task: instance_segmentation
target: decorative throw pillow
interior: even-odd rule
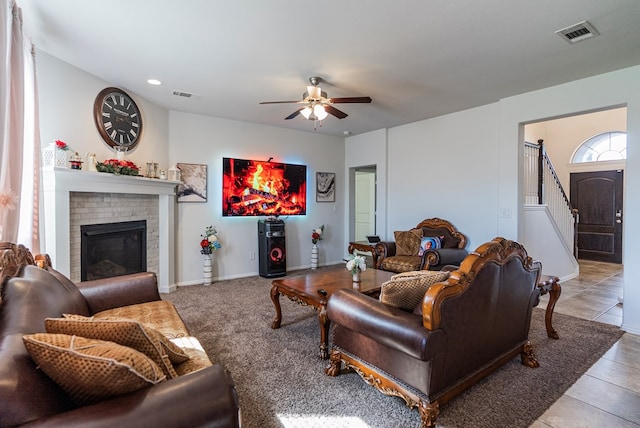
[[[419,251],[420,243],[422,236],[422,229],[412,229],[409,231],[395,231],[394,233],[396,248],[396,255],[401,256],[417,256]]]
[[[48,333],[54,333],[83,336],[83,337],[114,342],[121,345],[133,348],[151,358],[162,370],[169,379],[178,377],[172,363],[180,363],[190,359],[186,353],[156,330],[135,320],[123,318],[96,318],[65,314],[65,318],[45,318],[45,328]]]
[[[431,236],[429,237],[438,236],[441,240],[442,248],[457,248],[460,243],[460,239],[453,236],[450,231],[445,228],[433,228],[423,227],[423,236]]]
[[[441,237],[433,237],[423,236],[421,239],[419,252],[418,255],[421,256],[429,249],[438,249],[442,247],[441,241]]]
[[[449,271],[412,271],[395,275],[388,281],[382,284],[379,300],[386,305],[400,308],[411,312],[417,305],[421,303],[424,296],[429,287],[436,283],[446,280],[449,276]]]
[[[23,336],[23,341],[27,350],[39,368],[56,383],[79,405],[91,404],[107,398],[134,391],[164,381],[166,377],[155,363],[142,353],[130,348],[109,342],[61,334],[38,333]]]

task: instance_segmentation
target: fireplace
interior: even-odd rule
[[[80,229],[81,239],[81,281],[91,280],[111,277],[147,271],[147,229],[146,220],[139,221],[132,221],[111,223],[82,225]]]
[[[48,226],[45,230],[45,252],[50,255],[54,268],[75,282],[81,281],[81,225],[140,220],[147,220],[147,271],[156,273],[159,293],[169,293],[176,290],[175,278],[176,196],[176,187],[179,182],[139,177],[118,175],[56,167],[43,169],[44,213]]]

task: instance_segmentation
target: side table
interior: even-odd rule
[[[371,253],[374,268],[377,268],[377,260],[378,256],[375,250],[375,244],[372,244],[367,241],[353,241],[349,243],[348,250],[348,254],[353,254],[354,250],[367,253]]]

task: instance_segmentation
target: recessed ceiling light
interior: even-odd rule
[[[162,82],[156,79],[148,79],[147,82],[152,85],[161,85],[162,83]]]

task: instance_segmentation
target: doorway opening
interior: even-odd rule
[[[585,144],[595,137],[606,135],[613,136],[627,131],[627,108],[618,106],[594,112],[584,113],[524,125],[525,141],[533,142],[540,139],[544,140],[545,150],[552,163],[566,195],[570,195],[572,208],[578,209],[578,241],[577,258],[582,259],[605,261],[602,257],[606,251],[606,261],[617,263],[622,263],[622,228],[622,199],[624,192],[623,172],[627,162],[619,157],[605,156],[596,156],[603,145]],[[609,143],[603,155],[611,154],[614,148],[619,152],[616,144]],[[592,174],[601,175],[613,174],[611,177],[595,180]],[[585,149],[591,157],[583,155],[579,156]],[[605,189],[596,196],[595,189]],[[623,188],[614,191],[615,185]],[[610,199],[617,195],[615,202]],[[605,220],[612,224],[604,225]],[[582,159],[581,163],[575,159]]]
[[[376,235],[376,166],[373,165],[351,168],[351,181],[353,189],[350,203],[350,234],[349,241],[367,241],[367,236]]]

